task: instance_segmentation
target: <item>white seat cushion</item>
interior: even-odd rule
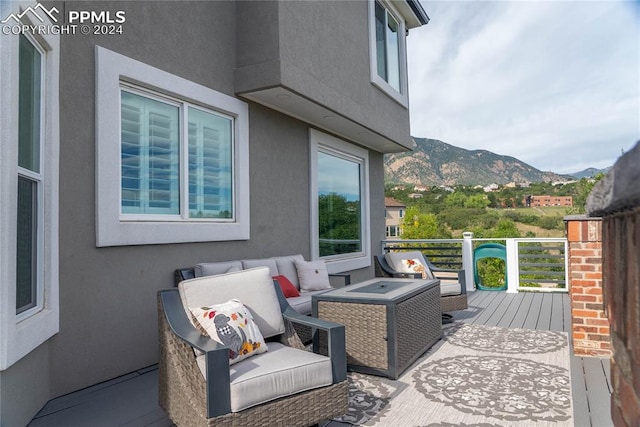
[[[253,406],[304,391],[332,384],[332,375],[331,362],[328,357],[270,342],[268,352],[260,354],[232,365],[230,369],[231,408],[232,412],[238,412]],[[198,365],[204,376],[204,354],[197,358]]]
[[[461,284],[456,280],[451,280],[445,279],[440,281],[440,290],[441,296],[461,295],[462,291],[461,288]]]
[[[182,281],[179,285],[179,290],[186,315],[191,319],[190,307],[205,307],[226,302],[231,299],[238,298],[249,310],[262,335],[266,338],[283,333],[285,329],[282,314],[271,274],[268,267],[258,267],[258,268],[218,275],[198,278]],[[192,319],[192,324],[196,326]]]

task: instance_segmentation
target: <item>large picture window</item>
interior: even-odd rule
[[[365,267],[370,265],[369,254],[369,215],[368,192],[368,155],[367,151],[346,142],[312,129],[311,136],[312,214],[312,254],[314,258],[322,258],[326,260],[331,271],[336,272]]]
[[[378,87],[404,106],[408,106],[407,95],[405,28],[404,22],[396,17],[398,16],[389,3],[378,0],[372,0],[369,8],[370,22],[370,32],[371,80]]]
[[[108,246],[249,239],[248,112],[247,103],[108,50],[98,47],[96,53],[97,83],[97,192],[97,246]]]

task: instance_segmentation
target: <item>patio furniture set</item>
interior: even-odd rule
[[[214,425],[309,425],[347,413],[347,369],[395,379],[442,336],[441,322],[442,300],[440,279],[430,276],[425,258],[422,272],[408,271],[421,253],[409,253],[382,257],[390,277],[382,277],[351,285],[349,275],[341,275],[342,287],[333,288],[323,261],[305,261],[301,255],[259,259],[199,264],[192,268],[175,270],[176,288],[160,291],[158,297],[160,355],[159,368],[159,397],[161,406],[177,426]],[[311,351],[304,345],[313,342]]]

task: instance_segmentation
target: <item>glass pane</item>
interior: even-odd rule
[[[17,245],[16,282],[16,312],[20,313],[35,306],[37,299],[36,291],[37,277],[36,273],[37,259],[37,224],[38,220],[37,193],[37,183],[19,175],[18,180]]]
[[[189,108],[188,113],[189,147],[189,217],[194,218],[233,218],[232,192],[233,188],[233,161],[232,150],[233,140],[232,136],[233,120],[194,108]]]
[[[380,77],[387,81],[386,53],[385,30],[385,20],[386,10],[381,5],[376,2],[375,5],[375,18],[376,40],[376,54],[377,72]]]
[[[19,121],[19,138],[18,161],[19,166],[38,173],[40,172],[40,132],[41,94],[41,55],[30,41],[24,36],[20,34],[19,43]]]
[[[122,90],[121,95],[121,205],[122,213],[143,214],[179,214],[179,107]]]
[[[387,24],[387,82],[400,93],[400,61],[399,50],[400,52],[398,29],[398,24],[391,14],[386,13],[388,17]]]
[[[326,256],[358,252],[362,251],[361,212],[361,167],[360,163],[325,153],[318,152],[318,196],[319,250],[320,256]]]

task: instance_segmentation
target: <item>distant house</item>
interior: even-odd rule
[[[415,185],[414,187],[414,191],[419,192],[425,192],[430,190],[430,187],[421,185]]]
[[[405,204],[390,197],[385,197],[385,235],[387,239],[400,238],[402,231],[402,224],[406,208]]]
[[[420,193],[412,193],[408,194],[408,197],[414,199],[423,198],[424,196],[424,194]]]
[[[494,192],[499,190],[499,185],[495,183],[493,183],[483,188],[484,192]]]
[[[378,252],[386,231],[383,211],[369,208],[383,205],[384,154],[411,150],[406,38],[410,30],[426,24],[429,19],[418,0],[322,1],[193,1],[41,2],[47,12],[34,16],[36,1],[0,1],[0,20],[17,17],[16,30],[0,35],[0,225],[0,426],[24,426],[51,399],[158,363],[157,290],[173,287],[173,270],[203,262],[299,254],[310,260],[325,260],[329,272],[350,272],[353,283],[374,277],[373,254]],[[318,203],[328,195],[349,201],[350,221],[356,221],[356,244],[328,255],[321,250],[320,220],[342,213],[330,203]],[[67,23],[71,11],[84,10],[97,20],[113,18],[115,25],[85,25],[91,34],[50,31],[29,34],[29,28],[52,28]]]
[[[549,207],[554,206],[573,207],[572,196],[567,196],[533,195],[528,195],[523,201],[523,205],[527,207]]]

